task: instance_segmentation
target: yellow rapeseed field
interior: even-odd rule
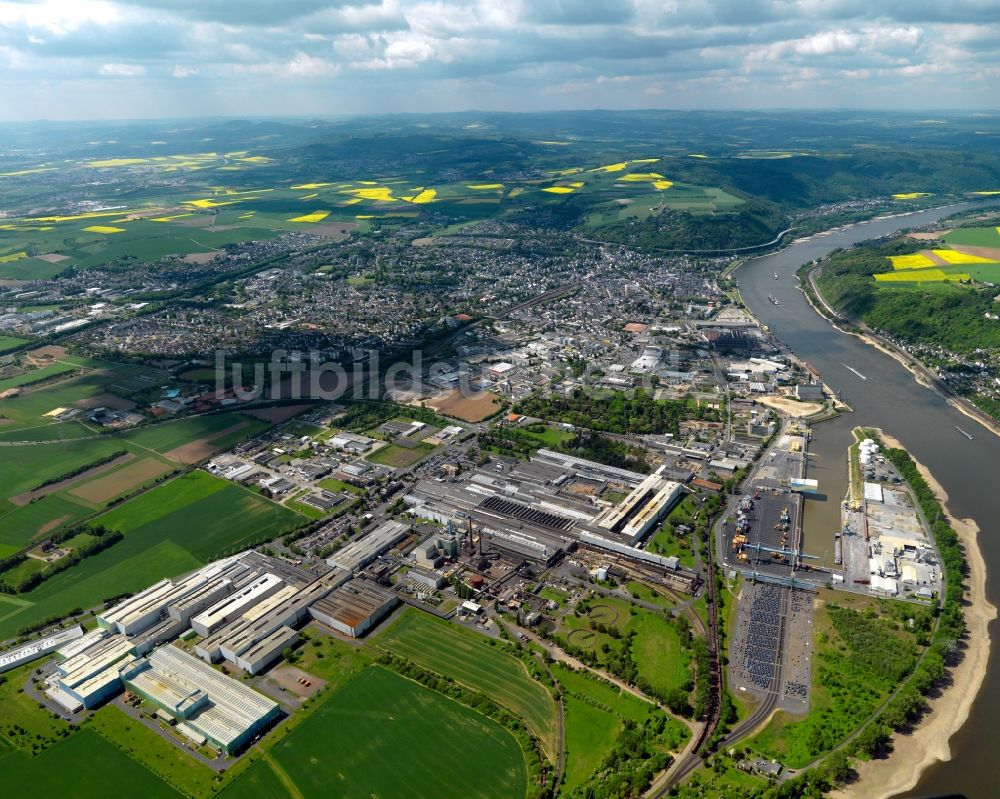
[[[601,166],[590,171],[597,172],[601,171],[606,172],[616,172],[623,171],[629,162],[620,162]]]
[[[314,212],[287,220],[288,222],[303,223],[314,223],[319,222],[326,218],[331,213],[328,211],[314,211]]]
[[[419,191],[416,195],[400,198],[415,204],[423,204],[433,202],[437,195],[437,191],[434,189],[424,189]]]
[[[915,269],[919,268],[935,266],[935,262],[923,254],[917,254],[890,256],[888,258],[895,270]]]
[[[651,183],[655,188],[662,191],[670,188],[673,184],[673,182],[668,180],[656,180]]]
[[[995,259],[988,258],[960,252],[953,250],[936,249],[931,251],[936,255],[950,264],[966,264],[989,263],[996,263]]]
[[[234,204],[242,201],[240,200],[235,200],[223,201],[208,199],[198,199],[200,200],[186,201],[182,204],[204,209],[212,208]]]
[[[467,185],[466,188],[473,190],[494,190],[503,188],[503,183],[489,183],[487,184],[477,184]]]
[[[637,182],[650,182],[664,179],[664,176],[658,173],[651,172],[649,173],[631,173],[618,178],[622,181]]]
[[[21,252],[13,253],[8,255],[0,256],[0,264],[4,264],[13,262],[27,257],[26,252]]]
[[[923,197],[931,196],[930,193],[922,192],[911,192],[907,193],[897,193],[892,195],[893,199],[902,200],[916,199]]]
[[[88,226],[82,229],[87,232],[105,234],[111,234],[125,232],[125,229],[115,227],[99,225]]]
[[[566,194],[574,192],[576,190],[574,188],[566,186],[553,186],[551,187],[543,188],[542,191],[555,194]]]
[[[922,268],[924,269],[907,270],[876,274],[875,279],[880,282],[933,282],[970,280],[970,275],[960,273],[956,274],[948,274],[937,268]]]

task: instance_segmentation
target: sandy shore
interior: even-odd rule
[[[893,734],[893,751],[888,759],[857,763],[856,769],[861,778],[848,788],[829,794],[837,799],[886,799],[912,789],[917,783],[922,772],[935,762],[948,760],[952,757],[948,739],[964,725],[985,677],[990,648],[989,622],[996,617],[997,609],[985,597],[986,568],[978,543],[979,528],[972,519],[957,519],[947,509],[947,494],[924,466],[916,463],[920,472],[939,498],[949,521],[961,539],[969,567],[968,596],[971,604],[965,611],[967,634],[965,657],[959,665],[952,669],[952,685],[938,697],[929,701],[930,709],[914,732],[908,735]],[[899,440],[880,431],[881,438],[891,447],[905,449]]]

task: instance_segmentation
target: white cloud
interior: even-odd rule
[[[146,69],[143,65],[118,63],[108,63],[100,66],[98,73],[103,76],[114,77],[134,77],[141,76],[146,74]]]
[[[5,87],[21,84],[26,95],[39,80],[46,81],[48,99],[65,107],[98,108],[71,83],[80,74],[109,80],[128,77],[146,91],[134,113],[157,115],[166,107],[157,93],[171,92],[202,105],[191,112],[238,112],[236,103],[246,104],[245,111],[277,113],[314,91],[313,112],[356,110],[347,101],[354,97],[359,110],[398,110],[411,101],[418,111],[429,97],[439,110],[473,107],[488,98],[495,109],[551,108],[550,98],[566,94],[566,102],[608,107],[666,104],[681,96],[692,104],[745,106],[749,89],[766,100],[821,105],[855,95],[864,76],[879,76],[883,96],[901,105],[936,102],[948,84],[955,105],[997,107],[981,77],[1000,65],[1000,4],[986,0],[707,0],[284,0],[0,0],[0,64]],[[338,106],[306,80],[293,94],[290,79],[337,76]],[[233,93],[232,81],[246,75],[260,76],[244,91]],[[775,94],[793,83],[798,88],[794,97]],[[183,82],[163,82],[169,75]]]

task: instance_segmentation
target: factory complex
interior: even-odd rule
[[[172,580],[165,579],[97,614],[97,628],[85,632],[79,625],[7,654],[0,666],[10,668],[54,650],[58,659],[44,686],[49,698],[72,714],[97,707],[125,691],[154,705],[158,718],[168,721],[196,745],[208,744],[229,756],[237,754],[283,715],[280,705],[229,674],[232,667],[250,677],[264,670],[299,640],[298,627],[315,619],[346,635],[361,636],[399,603],[395,595],[362,579],[353,580],[351,569],[318,567],[323,573],[309,572],[283,560],[250,551],[208,564],[194,572]]]
[[[685,494],[684,485],[667,477],[662,469],[647,475],[541,448],[526,462],[479,467],[452,479],[423,479],[403,498],[413,515],[461,530],[476,531],[479,550],[499,553],[515,561],[524,560],[550,567],[566,553],[583,547],[674,572],[673,579],[683,590],[692,590],[695,576],[683,573],[677,558],[665,558],[641,548],[646,538]]]

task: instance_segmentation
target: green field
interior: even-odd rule
[[[45,415],[57,408],[79,407],[78,403],[107,393],[124,399],[151,400],[159,396],[159,387],[165,379],[165,372],[147,367],[80,358],[67,355],[51,365],[1,383],[18,382],[22,385],[46,375],[57,378],[43,386],[26,386],[19,396],[0,400],[0,415],[10,421],[0,426],[0,440],[57,440],[61,437],[75,437],[94,434],[96,430],[88,430],[78,422],[57,423]],[[81,370],[82,374],[70,375],[66,373]]]
[[[0,637],[6,638],[14,635],[19,627],[67,613],[75,608],[87,608],[126,592],[135,592],[161,579],[194,569],[203,564],[186,550],[171,540],[155,541],[143,535],[133,535],[95,556],[85,559],[72,568],[52,577],[30,592],[16,596],[0,595]]]
[[[23,374],[0,380],[0,392],[34,383],[73,371],[80,368],[72,364],[58,361],[46,366],[31,370]]]
[[[635,665],[635,677],[645,680],[651,687],[664,694],[674,689],[690,689],[691,681],[689,665],[692,659],[692,652],[682,647],[675,625],[660,614],[638,608],[623,600],[598,595],[586,602],[577,616],[570,612],[562,617],[557,633],[569,646],[592,654],[598,664],[605,665],[621,659],[622,649],[631,633],[631,660]],[[618,632],[614,635],[610,632],[612,628]]]
[[[564,790],[568,793],[587,782],[606,753],[614,744],[622,728],[621,720],[611,713],[568,694],[564,697],[565,725],[565,743],[566,757]]]
[[[996,227],[980,227],[958,228],[942,236],[943,240],[950,244],[980,247],[1000,248],[1000,231]]]
[[[579,672],[561,664],[554,664],[554,675],[568,693],[582,695],[609,707],[617,714],[627,719],[640,723],[656,711],[656,706],[651,703],[623,691],[613,684],[596,678],[585,672]]]
[[[56,480],[73,471],[86,466],[123,449],[121,443],[109,438],[67,440],[61,443],[6,447],[0,450],[0,555],[8,548],[16,551],[28,544],[31,539],[64,524],[75,522],[96,511],[100,507],[67,494],[66,488],[38,498],[26,504],[15,505],[7,500],[12,497],[35,489],[48,480]]]
[[[196,759],[184,748],[176,745],[145,725],[133,719],[120,708],[114,705],[107,705],[85,721],[85,728],[92,731],[114,746],[123,754],[148,769],[168,784],[190,796],[205,795],[215,773],[207,765]]]
[[[161,579],[182,573],[222,554],[280,534],[295,526],[302,517],[235,485],[201,472],[192,472],[169,481],[97,517],[95,521],[125,533],[125,539],[106,550],[47,580],[31,592],[13,597],[0,595],[0,637],[11,635],[19,627],[78,608],[86,609],[110,597],[145,587]]]
[[[105,799],[116,796],[124,797],[139,796],[150,799],[179,799],[181,795],[99,736],[88,730],[82,730],[51,747],[38,756],[32,758],[18,751],[10,751],[0,754],[0,768],[3,774],[4,796],[10,799],[34,799],[51,796],[66,796],[75,799]]]
[[[555,750],[555,703],[548,691],[530,677],[524,665],[505,649],[506,645],[491,646],[485,637],[417,611],[409,610],[377,638],[378,646],[483,693],[519,715],[542,742],[548,752]]]
[[[690,655],[682,649],[680,639],[675,627],[660,616],[649,613],[638,614],[638,622],[634,628],[637,633],[633,649],[633,658],[637,665],[640,677],[644,678],[654,687],[663,692],[688,686],[691,682],[691,675],[689,667]]]
[[[107,438],[74,441],[70,440],[62,444],[10,447],[0,449],[0,497],[7,498],[35,488],[44,481],[57,478],[77,468],[82,467],[123,448],[120,442]]]
[[[0,353],[4,353],[28,343],[27,339],[18,338],[4,335],[0,335]]]
[[[407,447],[396,444],[389,444],[365,457],[371,462],[396,468],[406,468],[416,463],[428,455],[434,449],[433,445],[422,442],[418,442],[415,446]]]
[[[330,697],[315,713],[276,745],[221,794],[225,799],[282,799],[286,797],[356,799],[399,797],[437,799],[468,797],[516,799],[525,795],[527,777],[524,757],[514,737],[495,722],[450,699],[425,688],[379,666],[372,666]]]
[[[241,487],[201,471],[194,471],[171,480],[97,517],[96,522],[125,533],[127,537],[137,535],[151,541],[170,539],[184,548],[201,561],[208,561],[227,551],[238,549],[267,537],[275,537],[294,527],[301,520],[300,516]]]
[[[237,413],[224,413],[184,418],[134,430],[120,435],[122,439],[160,453],[165,453],[184,445],[205,438],[213,445],[222,448],[254,435],[267,428],[268,423]],[[231,432],[223,434],[225,430],[238,427]]]

